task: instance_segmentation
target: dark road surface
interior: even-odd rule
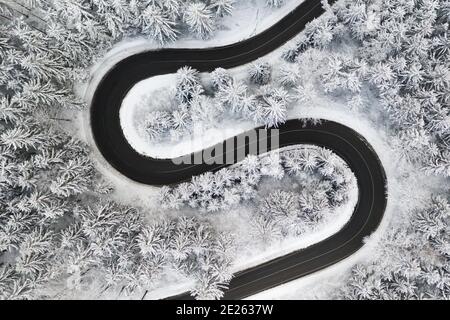
[[[152,76],[173,73],[183,66],[188,65],[201,71],[211,71],[217,67],[230,68],[250,62],[276,49],[303,30],[306,23],[321,15],[323,11],[319,0],[306,0],[291,13],[271,28],[250,39],[229,46],[205,49],[166,49],[141,53],[122,60],[107,73],[100,83],[93,97],[91,108],[91,126],[96,144],[105,159],[118,171],[129,178],[138,182],[151,185],[165,185],[177,183],[187,180],[196,175],[209,171],[216,171],[225,166],[220,164],[208,165],[176,165],[169,159],[155,159],[140,155],[129,145],[121,129],[119,114],[122,101],[130,89],[138,82]],[[301,144],[310,144],[325,147],[333,151],[346,161],[358,180],[359,194],[358,203],[350,220],[344,228],[329,238],[305,249],[298,251],[236,274],[230,284],[230,288],[225,293],[224,299],[241,299],[324,268],[341,260],[356,252],[363,244],[363,239],[376,230],[383,216],[387,201],[386,196],[386,179],[384,170],[376,154],[364,138],[350,128],[331,121],[324,121],[321,125],[302,127],[298,120],[290,120],[279,128],[280,147]],[[171,299],[189,299],[190,295],[186,293]]]

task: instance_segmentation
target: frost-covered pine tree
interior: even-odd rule
[[[287,107],[290,100],[290,96],[288,95],[287,91],[281,88],[276,88],[268,85],[261,88],[262,93],[260,97],[262,104],[262,112],[264,117],[264,121],[267,127],[276,127],[280,124],[284,123],[287,119]]]
[[[277,100],[271,97],[265,98],[265,103],[263,107],[264,117],[265,115],[265,122],[267,127],[277,127],[287,121],[287,109],[286,105],[283,101]]]
[[[170,127],[171,123],[171,115],[166,111],[153,111],[146,116],[145,120],[142,125],[147,135],[151,140],[160,138],[166,132],[167,132]]]
[[[180,15],[182,4],[179,0],[158,0],[160,1],[156,1],[156,2],[164,11],[171,19],[175,19],[180,16]]]
[[[181,133],[182,132],[191,128],[192,123],[192,119],[191,115],[188,110],[188,107],[183,105],[179,108],[178,109],[173,111],[171,117],[171,128]]]
[[[3,145],[14,150],[22,149],[29,150],[37,149],[40,144],[47,142],[44,134],[35,131],[31,128],[25,126],[21,126],[6,130],[0,134],[0,138]]]
[[[190,105],[190,111],[193,123],[200,125],[205,127],[203,128],[208,128],[218,121],[218,117],[222,111],[222,106],[216,101],[212,98],[208,96],[204,95],[200,95],[193,99]]]
[[[293,64],[286,64],[281,67],[280,72],[278,79],[278,80],[283,86],[288,87],[294,87],[299,84],[300,84],[302,78],[301,75],[300,69],[297,64],[291,65]]]
[[[233,81],[232,77],[228,71],[222,68],[216,68],[211,74],[211,79],[214,89],[217,90],[221,89],[222,87],[230,85]]]
[[[269,63],[264,61],[258,61],[251,64],[248,70],[251,83],[252,82],[259,85],[264,85],[268,83],[271,79],[272,68],[271,67]]]
[[[203,93],[203,89],[200,83],[198,75],[198,71],[188,66],[180,68],[177,72],[176,77],[176,97],[180,103],[189,103],[193,98],[198,96]]]
[[[298,199],[295,193],[278,190],[271,193],[266,197],[261,205],[260,209],[262,214],[272,218],[273,219],[277,219],[281,217],[287,217],[291,215],[296,215],[299,209]]]
[[[234,5],[236,1],[234,0],[213,0],[210,2],[210,6],[218,17],[223,17],[227,15],[231,15],[233,11],[233,5]]]
[[[237,112],[241,111],[243,106],[242,103],[245,97],[246,97],[247,87],[243,82],[239,81],[234,81],[220,87],[218,92],[216,96],[219,101],[227,107],[233,112]]]
[[[309,36],[308,38],[304,33],[299,34],[301,35],[296,36],[294,40],[295,42],[291,44],[288,44],[287,48],[285,48],[282,54],[283,59],[291,63],[296,61],[297,57],[307,49],[308,49],[311,40]]]
[[[159,43],[163,45],[168,42],[175,41],[178,33],[176,29],[176,24],[161,8],[154,5],[149,5],[142,13],[140,16],[142,28],[143,32],[148,34]]]
[[[283,238],[282,232],[280,227],[274,220],[259,214],[257,214],[252,217],[251,231],[252,235],[253,235],[261,239],[265,243],[269,244],[275,241]]]
[[[311,40],[312,44],[320,48],[325,48],[330,45],[330,44],[334,37],[334,26],[331,22],[325,21],[325,23],[318,25],[316,29],[315,28],[314,33]]]
[[[187,3],[185,9],[183,16],[183,20],[188,26],[191,32],[195,34],[199,38],[204,40],[209,39],[212,35],[215,29],[215,22],[213,13],[206,3],[198,2],[194,2],[192,3]]]

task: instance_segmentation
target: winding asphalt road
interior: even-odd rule
[[[115,66],[104,76],[93,97],[91,108],[91,126],[97,146],[104,157],[115,169],[131,179],[141,183],[152,185],[166,185],[182,182],[207,171],[216,171],[227,165],[219,164],[188,164],[176,165],[169,159],[156,159],[140,155],[129,145],[121,129],[119,114],[122,101],[130,89],[139,81],[157,75],[173,73],[182,66],[189,65],[201,71],[211,71],[217,67],[230,68],[250,62],[276,49],[304,29],[306,23],[321,15],[323,11],[319,0],[307,0],[274,26],[252,38],[229,46],[204,49],[167,49],[145,52],[124,59]],[[383,216],[387,201],[386,194],[387,183],[384,170],[375,152],[363,137],[351,129],[335,122],[325,121],[320,125],[302,127],[299,120],[290,120],[279,128],[279,147],[301,144],[310,144],[325,147],[332,150],[347,162],[357,178],[359,190],[358,202],[350,221],[336,234],[312,246],[235,274],[225,295],[224,299],[240,299],[314,272],[346,258],[362,247],[364,238],[376,230]],[[235,150],[244,148],[247,154],[249,150],[248,143],[235,144]],[[190,299],[190,294],[186,293],[172,298],[177,299]],[[240,141],[235,137],[235,142]]]

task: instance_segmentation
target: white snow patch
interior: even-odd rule
[[[243,132],[246,128],[254,126],[242,121],[233,121],[227,122],[225,127],[216,127],[204,129],[195,126],[192,134],[183,136],[175,141],[168,141],[161,142],[151,141],[145,133],[140,131],[139,125],[145,118],[147,114],[153,111],[152,107],[160,96],[175,89],[175,74],[168,74],[153,77],[139,82],[128,93],[124,99],[120,111],[120,119],[122,130],[129,144],[139,153],[146,156],[165,159],[178,157],[193,152],[199,151],[219,143],[227,139]],[[152,105],[144,103],[150,97],[152,101]]]

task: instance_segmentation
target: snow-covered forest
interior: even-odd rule
[[[409,205],[402,204],[376,248],[377,253],[368,264],[361,264],[354,268],[347,282],[334,297],[358,299],[448,299],[450,287],[449,266],[449,179],[450,87],[450,42],[448,31],[450,20],[450,1],[393,1],[381,0],[377,1],[341,1],[329,11],[328,16],[317,21],[284,52],[284,57],[289,63],[317,61],[315,72],[324,92],[339,101],[345,99],[349,112],[378,113],[376,121],[387,123],[386,130],[392,139],[390,143],[399,165],[404,166],[396,178],[402,184],[409,184],[413,178],[420,183],[416,187],[426,190],[419,200],[415,199],[417,192],[409,194],[410,198],[393,199],[394,202],[411,201]],[[311,82],[305,81],[298,86],[300,93],[311,94]],[[318,60],[325,48],[327,55],[322,61],[326,62],[325,68],[321,68]],[[429,179],[435,183],[430,186],[423,182]],[[336,50],[339,46],[348,50]],[[317,85],[313,82],[313,88],[321,88]]]
[[[214,37],[221,19],[233,15],[233,7],[242,0],[118,0],[36,0],[32,1],[0,1],[0,299],[73,298],[83,296],[124,298],[142,298],[150,291],[171,282],[184,281],[192,284],[192,294],[199,298],[219,298],[239,263],[235,247],[262,253],[275,243],[312,233],[332,222],[346,204],[351,204],[350,191],[355,189],[356,182],[348,167],[334,154],[325,149],[295,148],[264,157],[250,157],[235,167],[195,177],[193,181],[160,189],[158,202],[162,209],[154,217],[152,210],[131,207],[112,200],[113,186],[95,165],[91,151],[94,147],[73,137],[65,128],[75,123],[68,115],[88,109],[83,100],[74,93],[75,84],[85,82],[90,78],[89,68],[118,42],[141,35],[162,47],[188,34],[202,41]],[[369,259],[362,261],[323,294],[326,298],[369,299],[448,299],[450,292],[449,260],[450,96],[450,41],[449,36],[450,2],[445,0],[340,0],[332,8],[323,3],[328,12],[307,26],[303,32],[272,55],[256,61],[239,71],[218,69],[209,74],[200,74],[188,65],[177,72],[175,88],[155,107],[149,103],[150,111],[139,126],[149,143],[176,140],[191,133],[197,124],[206,128],[231,120],[275,127],[290,118],[302,117],[302,108],[315,104],[342,105],[343,111],[358,116],[362,115],[386,134],[391,153],[396,160],[393,189],[395,211]],[[246,233],[219,227],[232,211],[242,211],[241,220],[249,224]],[[285,1],[267,0],[267,6],[280,7]],[[258,250],[248,244],[256,239]]]
[[[450,207],[448,201],[449,191],[448,186],[450,151],[449,147],[450,111],[450,74],[449,70],[450,46],[448,27],[450,20],[450,1],[424,1],[417,3],[410,1],[389,2],[382,1],[371,5],[358,4],[338,8],[337,13],[361,43],[355,60],[370,68],[366,77],[363,73],[359,76],[361,83],[375,87],[386,117],[395,135],[394,148],[399,155],[424,173],[423,179],[427,179],[427,175],[436,175],[445,179],[439,190],[421,205],[410,209],[406,221],[385,235],[373,265],[356,267],[347,287],[343,289],[344,297],[359,298],[370,298],[411,299],[415,298],[448,299],[450,290],[449,264],[449,221]],[[348,79],[353,75],[344,57],[334,57],[329,66],[340,65],[334,71]],[[357,26],[374,23],[376,32]],[[365,16],[356,18],[354,13],[364,8],[367,12]]]
[[[85,80],[89,74],[87,69],[96,58],[101,56],[116,42],[136,34],[145,34],[162,44],[168,41],[174,41],[181,32],[190,32],[203,39],[213,35],[215,22],[223,16],[231,13],[233,0],[196,2],[170,1],[64,1],[0,2],[1,30],[0,34],[1,144],[0,259],[0,297],[4,299],[59,298],[70,296],[72,290],[83,290],[96,279],[99,291],[120,287],[120,292],[142,295],[151,287],[162,266],[169,267],[198,280],[193,292],[197,297],[214,297],[220,295],[220,284],[229,280],[227,251],[231,248],[229,234],[216,232],[206,221],[185,217],[148,223],[138,210],[113,203],[107,196],[113,189],[95,169],[90,157],[88,146],[65,133],[64,125],[72,120],[59,117],[63,109],[83,109],[85,104],[73,94],[74,83]]]
[[[448,32],[450,20],[450,1],[406,1],[372,0],[368,1],[339,1],[327,14],[314,22],[282,51],[284,80],[298,93],[299,112],[309,104],[335,103],[344,112],[350,112],[354,117],[369,119],[376,129],[384,132],[392,163],[388,180],[391,209],[389,221],[370,248],[370,255],[360,262],[344,277],[335,277],[333,285],[318,288],[308,295],[300,291],[293,294],[283,293],[283,298],[314,297],[340,299],[448,299],[450,290],[449,261],[449,189],[450,77],[450,41]]]
[[[414,181],[434,181],[434,186],[422,183],[423,193],[413,192],[409,195],[413,201],[399,210],[389,231],[380,240],[379,251],[370,265],[359,264],[343,289],[327,297],[364,298],[448,298],[449,282],[448,222],[449,210],[448,197],[450,116],[449,111],[450,76],[449,70],[450,42],[448,35],[450,5],[448,1],[386,1],[340,1],[322,17],[307,26],[306,30],[277,53],[250,64],[245,71],[217,69],[210,74],[200,74],[187,67],[177,73],[177,84],[174,93],[142,122],[142,130],[152,142],[161,139],[177,140],[180,131],[191,132],[193,123],[207,127],[227,123],[223,119],[246,119],[260,125],[274,126],[302,113],[302,107],[327,101],[344,106],[346,112],[365,115],[390,136],[389,146],[401,167],[396,177],[402,185]],[[201,106],[206,106],[211,111],[206,119]],[[173,103],[181,93],[189,99]],[[184,80],[193,83],[191,87],[182,85]],[[184,120],[181,127],[177,124],[180,118]],[[155,122],[165,124],[156,128]]]

